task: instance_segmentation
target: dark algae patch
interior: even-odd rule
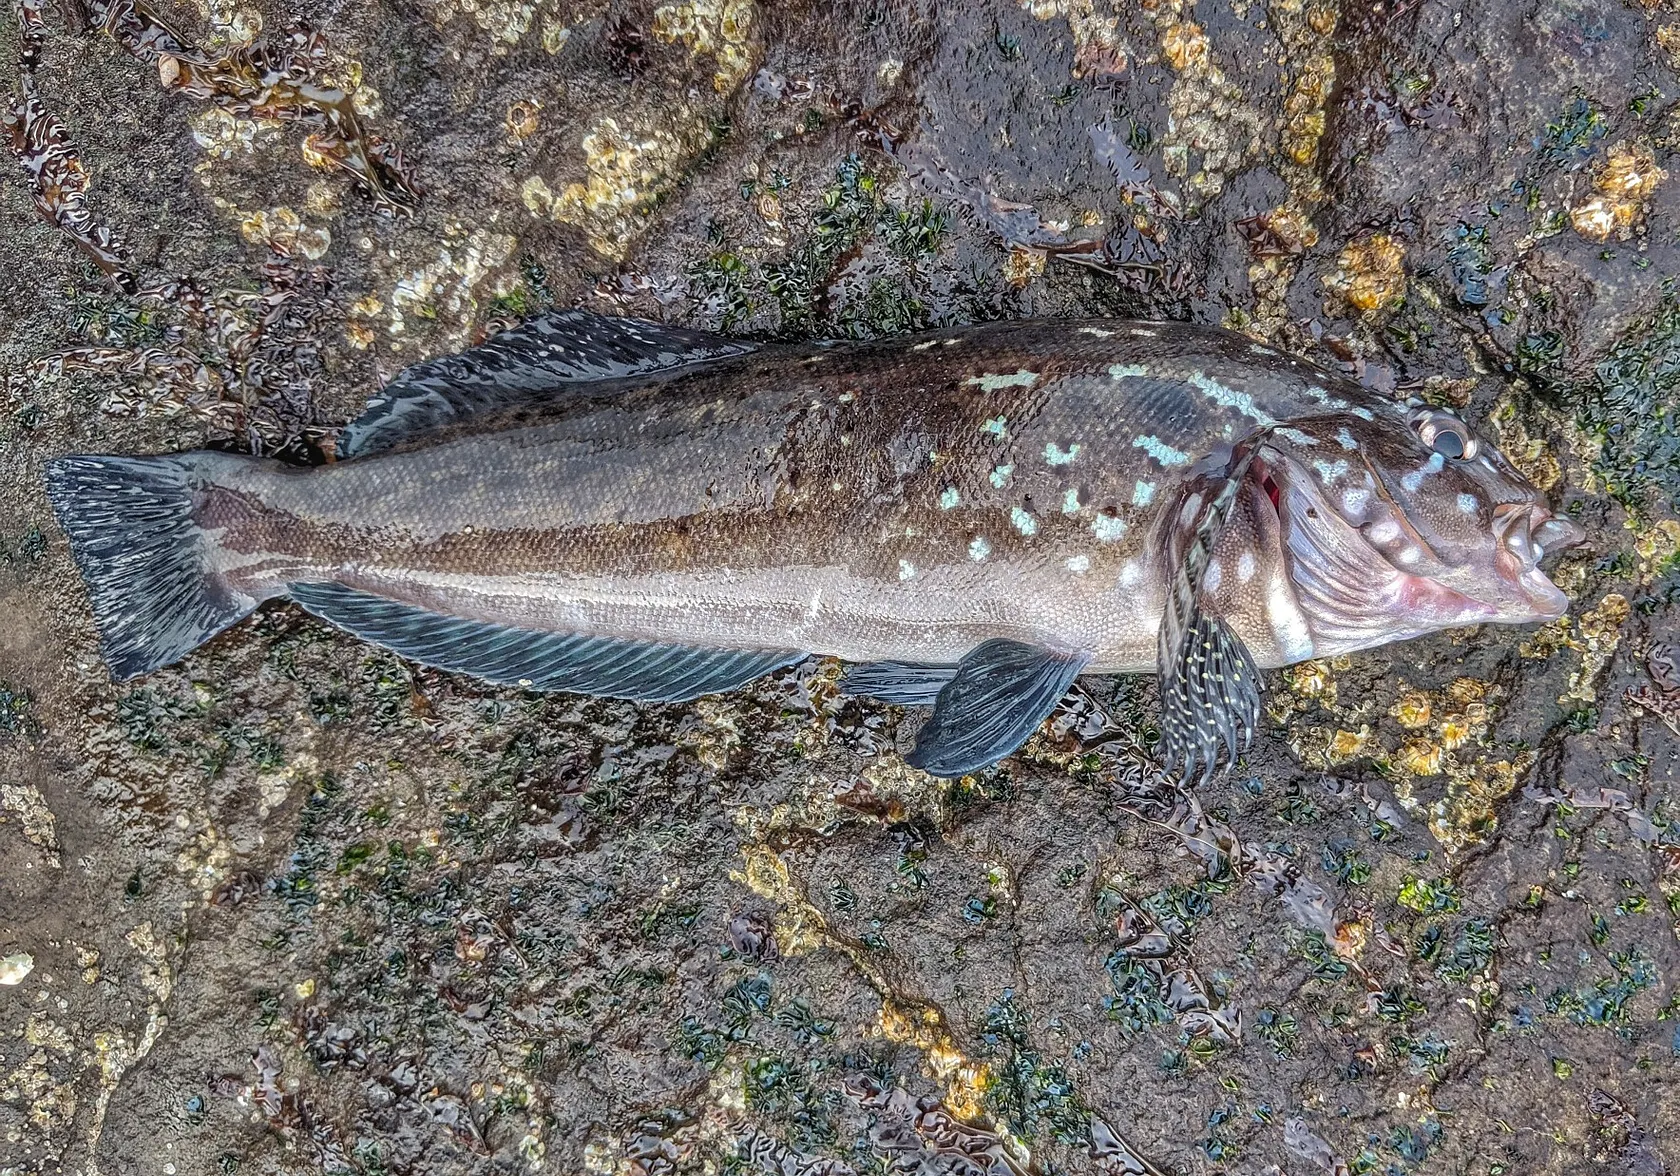
[[[5,16],[7,174],[0,185],[0,971],[1,1171],[752,1176],[1350,1173],[1387,1176],[1665,1173],[1680,1168],[1677,602],[1680,165],[1673,153],[1680,15],[1671,5],[1388,5],[1045,2],[998,4],[421,0],[413,5],[21,3]],[[1154,684],[1087,680],[1018,756],[949,784],[905,768],[912,713],[839,694],[836,666],[812,659],[732,694],[661,707],[493,689],[374,651],[285,606],[261,611],[173,668],[114,684],[99,661],[86,600],[42,491],[43,463],[66,452],[157,453],[211,445],[311,464],[333,459],[338,426],[401,370],[546,309],[579,306],[758,338],[868,337],[1023,314],[1129,316],[1229,325],[1387,392],[1461,410],[1591,534],[1556,571],[1572,615],[1536,630],[1469,629],[1269,675],[1259,736],[1229,777],[1178,793],[1149,771]]]

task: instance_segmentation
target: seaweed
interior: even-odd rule
[[[20,99],[2,115],[14,155],[27,178],[33,203],[42,219],[58,228],[123,292],[132,294],[137,288],[130,250],[111,227],[97,218],[86,202],[90,183],[77,146],[63,122],[47,108],[35,92],[33,74],[23,73]]]
[[[1669,281],[1656,308],[1646,319],[1633,325],[1595,367],[1592,376],[1574,389],[1580,427],[1600,444],[1592,467],[1610,493],[1631,510],[1642,510],[1654,496],[1671,508],[1680,508],[1680,408],[1675,397],[1680,386],[1680,301]]]
[[[399,148],[365,129],[348,90],[324,80],[329,64],[325,35],[298,21],[291,24],[282,40],[261,39],[217,57],[194,45],[139,0],[91,0],[90,11],[98,25],[139,61],[155,64],[166,88],[206,101],[236,116],[296,123],[311,130],[305,141],[306,155],[348,173],[380,214],[409,216],[422,194]]]

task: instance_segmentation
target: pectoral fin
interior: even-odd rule
[[[955,673],[939,691],[932,716],[922,730],[907,762],[936,776],[955,777],[989,766],[1020,747],[1051,712],[1091,658],[1089,654],[1060,652],[1008,639],[994,639],[977,646],[957,665]]]
[[[1176,561],[1158,641],[1161,719],[1158,754],[1166,771],[1178,771],[1186,784],[1199,773],[1204,781],[1212,776],[1222,747],[1229,763],[1246,747],[1258,723],[1260,702],[1258,670],[1242,641],[1217,617],[1202,610],[1201,587],[1214,545],[1229,516],[1234,502],[1265,436],[1263,432],[1235,450],[1224,472],[1189,490],[1201,500],[1192,525],[1173,546]]]

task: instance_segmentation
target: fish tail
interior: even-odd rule
[[[218,544],[194,517],[199,493],[212,484],[211,466],[231,460],[226,454],[189,453],[154,457],[66,456],[47,464],[47,493],[88,590],[104,657],[114,678],[123,681],[172,663],[253,611],[256,599],[231,589],[213,566]]]

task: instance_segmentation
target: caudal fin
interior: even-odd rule
[[[195,491],[209,484],[206,465],[223,455],[189,454],[152,457],[71,456],[49,462],[46,473],[48,495],[88,589],[105,659],[115,679],[128,679],[170,664],[248,614],[257,602],[229,590],[207,565],[214,543],[194,519]]]

